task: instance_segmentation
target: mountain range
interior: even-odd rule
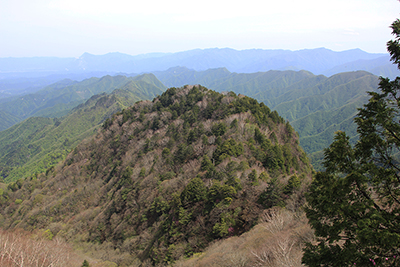
[[[163,92],[168,87],[178,87],[188,84],[201,84],[220,93],[230,91],[252,97],[262,102],[288,120],[299,134],[300,144],[312,160],[315,169],[319,169],[322,158],[322,150],[332,142],[334,133],[339,130],[345,130],[354,141],[357,135],[355,126],[352,121],[357,112],[357,108],[362,106],[368,99],[367,91],[375,91],[378,85],[378,77],[367,72],[362,71],[342,73],[328,77],[305,71],[273,71],[253,73],[231,73],[226,68],[212,69],[200,72],[177,66],[166,71],[129,77],[120,75],[86,79],[81,82],[66,80],[53,84],[35,93],[13,98],[3,99],[0,116],[1,125],[5,131],[0,132],[0,162],[1,176],[8,181],[42,171],[53,165],[66,155],[67,151],[88,135],[79,134],[84,132],[89,133],[115,111],[133,104],[139,100],[152,99]],[[90,98],[96,94],[111,93],[118,98],[116,106],[120,108],[96,110],[85,108],[82,117],[72,115]],[[63,135],[58,132],[62,128],[54,124],[69,122],[65,127],[76,132],[65,131]],[[31,127],[37,120],[40,130]],[[38,139],[31,137],[33,128]],[[25,119],[28,119],[15,126],[7,128]],[[89,123],[79,121],[92,118]],[[40,126],[46,120],[48,126]],[[53,138],[53,132],[57,134],[58,138]],[[96,102],[91,100],[89,106]],[[55,152],[50,154],[50,148]],[[83,125],[80,129],[77,125]]]
[[[371,54],[357,49],[340,52],[336,52],[323,48],[297,51],[252,49],[239,51],[227,49],[199,49],[175,53],[157,53],[134,56],[118,53],[113,53],[97,56],[86,53],[77,59],[68,58],[0,58],[1,77],[0,85],[3,89],[0,94],[0,131],[31,117],[61,118],[67,116],[72,109],[97,94],[110,93],[116,89],[124,90],[124,86],[131,82],[141,89],[135,101],[142,99],[151,99],[169,87],[179,87],[189,84],[200,84],[218,92],[230,91],[252,97],[274,109],[294,126],[300,137],[301,145],[312,159],[316,169],[322,156],[321,152],[331,141],[336,130],[346,130],[355,141],[356,133],[352,118],[368,97],[366,92],[377,89],[378,73],[384,73],[388,76],[396,75],[398,71],[390,62],[387,54]],[[106,75],[117,71],[131,74]],[[18,78],[18,75],[32,75],[33,77]],[[357,68],[356,72],[339,72]],[[376,73],[364,72],[359,69],[369,70]],[[76,79],[60,79],[68,76]],[[158,92],[152,91],[154,87],[158,88]],[[34,77],[47,74],[52,76]],[[134,72],[141,72],[145,74],[138,75]],[[328,76],[319,73],[327,73],[332,75]]]
[[[34,93],[3,99],[0,108],[2,112],[0,119],[1,123],[0,130],[3,130],[11,126],[14,121],[21,121],[30,117],[40,116],[45,117],[60,117],[67,114],[72,108],[85,101],[94,95],[102,93],[109,93],[116,89],[121,87],[131,81],[135,83],[142,91],[142,95],[149,93],[147,90],[153,90],[153,87],[158,87],[160,91],[148,95],[145,97],[154,97],[166,88],[155,78],[156,85],[153,80],[150,73],[134,77],[118,76],[104,76],[100,78],[92,77],[81,82],[65,79],[48,86]]]
[[[225,67],[231,72],[244,73],[263,72],[271,70],[307,70],[317,75],[322,74],[328,76],[338,73],[359,70],[364,70],[379,76],[393,77],[398,71],[390,62],[388,54],[380,53],[375,54],[365,52],[359,49],[355,49],[338,52],[323,48],[299,50],[298,51],[253,49],[247,50],[236,50],[228,48],[212,48],[210,49],[198,49],[174,53],[153,53],[134,56],[115,52],[102,55],[93,55],[86,52],[78,58],[35,57],[29,58],[0,58],[0,78],[25,77],[43,77],[47,75],[62,75],[66,77],[79,74],[90,73],[95,77],[99,73],[128,73],[126,74],[160,71],[179,66],[199,71],[215,68]]]

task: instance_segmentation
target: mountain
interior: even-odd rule
[[[85,102],[72,109],[67,115],[61,118],[31,117],[20,123],[6,130],[0,132],[0,177],[7,182],[30,176],[36,173],[40,173],[53,166],[65,157],[67,153],[77,145],[84,139],[94,134],[101,124],[114,113],[130,106],[138,101],[152,99],[163,92],[158,86],[162,85],[147,74],[130,79],[126,79],[121,77],[107,77],[94,84],[107,84],[104,80],[111,82],[111,80],[128,81],[120,88],[115,90],[109,94],[104,93],[95,95]],[[113,81],[113,85],[121,83]],[[87,90],[91,90],[89,86]]]
[[[53,74],[65,75],[92,72],[135,73],[162,71],[179,66],[199,71],[216,68],[226,68],[231,72],[244,73],[265,72],[271,70],[304,70],[309,71],[316,75],[323,74],[329,76],[343,71],[364,70],[380,75],[391,77],[400,71],[388,67],[390,63],[389,54],[374,54],[365,52],[359,49],[355,49],[337,52],[325,48],[307,49],[294,51],[286,50],[266,50],[260,49],[238,50],[227,48],[212,48],[208,49],[197,49],[173,53],[153,53],[134,56],[120,53],[110,53],[103,55],[94,55],[86,53],[77,58],[0,58],[0,78],[15,77],[31,77],[35,71],[38,77]]]
[[[358,110],[367,100],[367,91],[374,91],[378,86],[378,77],[367,72],[361,71],[341,73],[328,77],[321,75],[315,75],[307,71],[274,71],[251,73],[231,73],[225,68],[211,69],[204,71],[197,71],[182,67],[175,67],[165,71],[161,71],[132,77],[120,76],[107,76],[100,78],[91,78],[78,83],[70,80],[63,80],[44,89],[35,94],[24,97],[14,98],[14,102],[5,103],[2,107],[9,114],[22,114],[17,111],[30,111],[27,116],[36,116],[59,117],[64,115],[86,97],[101,91],[106,91],[126,83],[120,87],[128,86],[130,82],[140,80],[146,86],[150,85],[160,88],[165,88],[164,83],[169,87],[178,87],[188,84],[200,84],[219,92],[233,91],[237,94],[243,94],[254,98],[276,111],[289,121],[300,135],[300,142],[303,148],[313,159],[314,166],[319,170],[318,163],[322,158],[314,155],[323,155],[319,152],[332,142],[333,135],[338,130],[345,130],[354,139],[357,135],[352,120]],[[47,92],[49,96],[48,105],[46,101],[39,102]],[[150,95],[154,98],[158,93],[153,93],[139,96],[143,99]],[[11,118],[4,115],[4,127],[11,124],[5,122]],[[22,98],[28,102],[21,102]]]
[[[316,75],[321,74],[335,74],[344,71],[340,68],[337,69],[338,72],[333,72],[333,70],[336,66],[340,66],[354,64],[353,62],[359,62],[359,67],[363,66],[362,62],[366,65],[374,63],[378,66],[382,64],[390,64],[390,58],[388,54],[369,54],[359,49],[355,49],[338,52],[323,48],[319,48],[315,49],[307,49],[295,51],[285,51],[287,52],[270,57],[261,57],[240,69],[233,70],[231,71],[242,73],[249,73],[261,71],[276,70],[306,70],[311,72]],[[377,57],[381,59],[380,61],[376,61]],[[351,71],[354,69],[349,69],[346,71]]]
[[[232,91],[238,94],[243,94],[254,98],[262,102],[273,110],[277,110],[280,115],[290,122],[299,134],[302,147],[313,160],[314,167],[319,170],[322,157],[321,151],[331,143],[335,132],[339,130],[346,131],[354,141],[357,135],[356,128],[352,121],[358,110],[368,99],[367,91],[375,91],[378,87],[378,77],[368,72],[360,71],[340,73],[327,77],[323,75],[316,75],[306,71],[273,71],[253,73],[231,73],[226,68],[214,69],[199,72],[182,67],[176,67],[163,72],[153,72],[159,79],[170,86],[180,86],[186,84],[202,84],[211,89],[221,92]]]
[[[385,55],[371,60],[360,59],[340,65],[338,65],[331,69],[323,72],[323,74],[327,76],[331,76],[338,73],[346,72],[359,71],[361,70],[369,72],[377,76],[387,77],[391,79],[395,79],[399,74],[399,70],[389,59],[389,55]]]
[[[286,207],[296,213],[303,204],[305,187],[311,178],[311,169],[306,156],[298,144],[298,138],[292,127],[274,111],[251,98],[231,93],[221,94],[199,86],[187,86],[183,88],[171,88],[152,101],[141,101],[115,114],[104,122],[95,135],[80,143],[61,164],[29,179],[14,181],[2,190],[0,196],[0,225],[4,228],[20,227],[26,230],[41,229],[53,238],[63,238],[88,251],[100,251],[102,260],[112,261],[121,266],[138,266],[144,264],[172,265],[176,260],[186,258],[203,251],[215,241],[241,235],[252,229],[259,221],[264,210],[277,206]],[[294,239],[296,252],[300,251],[305,234],[300,231]]]
[[[34,73],[31,75],[35,76],[30,78],[31,74],[22,71],[24,77],[18,77],[18,71],[15,75],[11,72],[12,73],[1,73],[0,76],[4,77],[0,79],[0,103],[4,98],[8,98],[13,97],[20,95],[25,95],[34,93],[45,87],[60,81],[63,80],[69,80],[80,81],[94,77],[98,77],[99,78],[108,75],[114,76],[117,74],[114,72],[87,72],[75,73],[55,74],[37,77]]]
[[[19,119],[14,116],[6,111],[0,110],[0,120],[2,124],[1,128],[5,129],[10,127],[15,124],[18,123]]]
[[[3,99],[0,110],[14,116],[14,121],[21,121],[27,118],[36,116],[49,117],[60,117],[65,115],[74,107],[85,101],[94,95],[104,93],[111,93],[113,90],[121,87],[132,81],[136,84],[147,97],[143,99],[151,99],[165,89],[165,86],[151,74],[143,74],[143,75],[132,77],[128,77],[120,75],[114,76],[104,76],[100,78],[93,77],[79,82],[66,79],[48,86],[40,90],[35,93],[7,99]],[[10,126],[10,123],[6,123],[6,118],[0,116],[0,130],[3,130]]]
[[[78,58],[35,57],[31,58],[0,58],[0,104],[6,98],[8,103],[13,97],[35,93],[45,87],[64,79],[80,81],[94,77],[100,78],[107,75],[113,76],[120,75],[133,77],[140,73],[159,73],[171,69],[188,68],[198,73],[212,69],[218,69],[225,68],[227,72],[248,73],[267,72],[271,70],[277,70],[281,71],[290,70],[298,71],[303,70],[310,72],[316,75],[324,75],[328,77],[338,73],[362,70],[367,71],[375,75],[394,78],[400,75],[399,70],[391,64],[389,55],[384,53],[378,54],[367,53],[359,49],[355,49],[338,52],[323,48],[298,50],[299,51],[281,50],[266,50],[260,49],[238,50],[227,48],[211,48],[209,49],[197,49],[173,53],[152,53],[133,56],[116,52],[103,55],[96,55],[85,53]],[[164,79],[165,86],[182,86],[193,82],[182,83],[173,83],[175,73],[170,80]],[[201,83],[207,87],[207,81]],[[200,80],[198,76],[191,79]],[[186,81],[191,80],[186,77]]]

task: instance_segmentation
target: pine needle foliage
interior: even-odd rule
[[[355,119],[359,140],[353,147],[350,143],[349,137],[343,132],[337,132],[334,141],[325,152],[324,164],[327,171],[317,173],[311,185],[308,200],[309,206],[306,211],[308,217],[317,237],[317,242],[308,244],[303,257],[303,262],[309,266],[383,266],[398,266],[400,254],[400,165],[399,161],[400,135],[399,115],[400,109],[399,89],[400,80],[399,76],[394,81],[381,77],[379,85],[379,92],[369,92],[370,100],[359,111]],[[396,20],[391,26],[396,40],[389,41],[387,45],[393,61],[400,67],[400,20]]]

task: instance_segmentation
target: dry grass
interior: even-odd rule
[[[218,241],[208,247],[203,253],[196,254],[188,260],[182,259],[176,262],[174,266],[185,267],[220,266],[240,267],[245,266],[286,267],[291,266],[295,267],[302,266],[301,262],[303,243],[313,239],[313,233],[308,224],[304,213],[300,212],[294,212],[284,209],[273,208],[275,209],[266,210],[262,216],[259,224],[250,231],[238,237],[232,237],[225,240]]]

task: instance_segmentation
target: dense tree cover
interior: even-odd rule
[[[315,75],[306,71],[273,71],[254,73],[231,73],[227,74],[220,69],[216,69],[200,72],[178,69],[176,74],[170,73],[159,76],[162,81],[169,84],[171,76],[179,77],[179,81],[174,81],[178,84],[185,83],[195,84],[199,83],[219,92],[230,91],[254,98],[268,106],[272,110],[276,110],[280,116],[289,121],[299,134],[301,146],[310,157],[314,167],[319,170],[323,169],[320,163],[323,157],[321,151],[333,141],[334,133],[339,130],[344,131],[351,137],[353,142],[357,135],[356,128],[353,119],[357,113],[357,109],[368,101],[367,91],[375,91],[379,82],[379,77],[366,71],[356,71],[339,73],[329,77],[321,75]]]
[[[305,155],[299,146],[295,132],[279,115],[253,99],[230,93],[220,94],[200,86],[187,86],[183,88],[171,88],[152,101],[141,101],[106,120],[96,136],[84,142],[71,152],[61,166],[50,169],[46,173],[25,181],[16,181],[3,190],[0,207],[0,223],[6,227],[44,228],[49,230],[56,236],[101,244],[111,244],[130,260],[136,259],[142,261],[149,259],[155,264],[170,264],[181,257],[187,257],[206,248],[213,240],[241,234],[249,230],[256,224],[263,209],[277,205],[284,206],[292,196],[301,195],[300,187],[304,187],[311,172],[311,166],[304,159]],[[277,164],[268,164],[276,158]]]
[[[202,84],[218,92],[231,91],[249,96],[265,104],[272,110],[276,110],[280,116],[289,121],[299,134],[301,147],[311,156],[313,166],[322,169],[320,162],[323,158],[319,152],[328,146],[333,141],[334,133],[339,130],[345,131],[352,139],[356,139],[357,134],[353,119],[357,113],[357,109],[368,101],[367,91],[373,91],[378,87],[379,77],[362,69],[355,71],[342,72],[331,76],[315,75],[306,71],[273,71],[253,73],[227,73],[221,69],[214,69],[201,72],[197,72],[182,68],[179,68],[156,74],[160,80],[172,87],[183,84]],[[395,67],[393,73],[398,73]],[[174,84],[170,83],[175,78]]]
[[[309,266],[389,266],[398,266],[400,262],[400,166],[399,158],[400,134],[399,114],[400,110],[400,76],[392,81],[382,77],[379,84],[379,92],[369,92],[370,100],[359,111],[355,119],[359,140],[353,147],[350,143],[349,138],[344,132],[338,132],[333,143],[325,151],[324,165],[327,171],[317,173],[311,186],[308,198],[309,207],[305,210],[317,237],[317,244],[308,244],[303,257],[303,262]],[[391,26],[396,39],[387,43],[391,59],[400,67],[400,20],[396,20]]]

